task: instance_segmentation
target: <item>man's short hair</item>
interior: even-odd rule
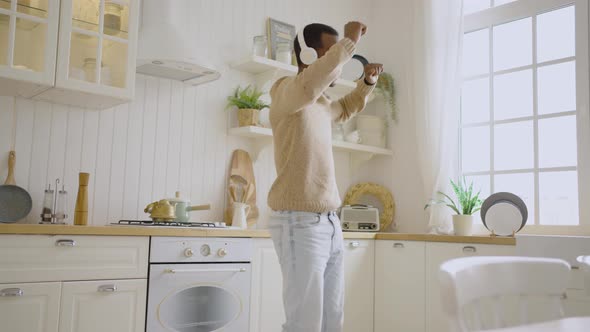
[[[338,36],[338,32],[333,28],[327,25],[319,23],[313,23],[305,26],[303,33],[305,41],[308,47],[314,48],[316,50],[323,47],[322,42],[322,34],[326,33],[327,34]],[[295,38],[294,43],[294,48],[297,61],[299,65],[304,65],[300,58],[301,48],[298,38]]]

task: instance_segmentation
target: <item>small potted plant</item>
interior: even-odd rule
[[[434,205],[444,204],[445,205],[452,209],[455,214],[452,216],[453,222],[453,226],[455,235],[467,236],[472,235],[472,229],[474,216],[473,215],[481,209],[482,201],[479,197],[480,192],[474,193],[473,188],[473,181],[468,186],[464,178],[463,180],[456,183],[451,180],[451,185],[457,198],[457,203],[448,195],[440,191],[437,193],[443,197],[440,199],[432,200],[424,207],[426,209]]]
[[[264,94],[256,88],[249,85],[245,88],[237,87],[232,95],[228,97],[228,103],[227,108],[234,107],[234,106],[238,108],[238,118],[239,126],[259,126],[259,111],[270,106],[266,104],[259,98]]]

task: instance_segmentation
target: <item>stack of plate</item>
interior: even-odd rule
[[[377,116],[369,115],[357,115],[357,128],[361,140],[361,144],[369,145],[379,147],[385,147],[386,141],[385,123],[383,119]]]

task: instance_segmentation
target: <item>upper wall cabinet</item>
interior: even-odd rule
[[[13,62],[8,54],[5,67],[0,57],[0,67],[15,75],[7,77],[23,86],[34,84],[38,85],[25,91],[17,91],[11,94],[65,104],[96,109],[105,109],[131,100],[134,95],[136,50],[137,46],[139,0],[61,0],[61,6],[58,0],[18,0],[18,7],[15,0],[0,0],[9,4],[11,8],[20,8],[20,2],[26,2],[30,6],[49,7],[45,33],[31,33],[19,38],[18,28],[14,39],[13,19],[6,30],[8,35],[7,42],[16,44]],[[42,46],[46,54],[44,66],[42,61],[34,57]],[[14,10],[16,26],[23,20],[19,11]],[[24,50],[19,53],[18,42],[12,41],[24,38]],[[0,36],[2,33],[2,23],[0,19]],[[31,71],[40,73],[33,77]],[[0,75],[5,77],[4,71],[0,71]],[[26,67],[18,67],[22,62]]]
[[[0,0],[0,95],[15,95],[27,97],[32,97],[54,85],[55,79],[57,46],[58,42],[59,7],[59,0]]]

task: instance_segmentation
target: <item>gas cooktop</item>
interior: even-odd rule
[[[116,223],[112,223],[111,225],[129,226],[136,226],[159,227],[169,227],[192,228],[227,228],[226,223],[224,222],[155,222],[151,220],[121,220]]]

